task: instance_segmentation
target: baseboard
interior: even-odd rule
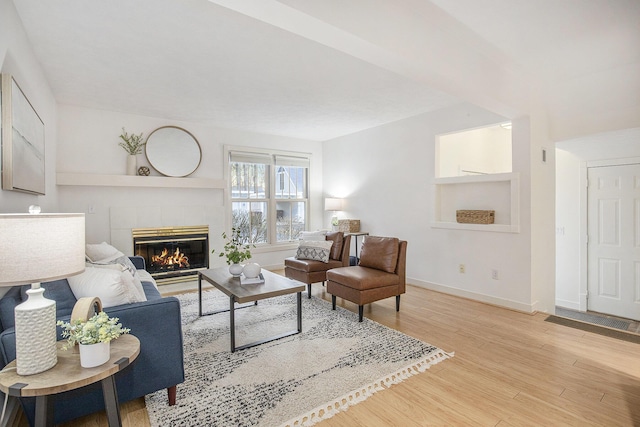
[[[468,299],[506,308],[530,314],[536,312],[533,304],[526,304],[501,298],[483,294],[468,291],[448,286],[425,281],[417,279],[407,278],[407,283],[410,284],[427,289],[443,293]]]
[[[581,311],[580,303],[578,302],[571,301],[559,299],[555,299],[555,305],[561,307],[573,310],[580,311]]]

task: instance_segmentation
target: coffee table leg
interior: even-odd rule
[[[298,291],[297,296],[297,320],[298,332],[302,332],[302,293]]]
[[[121,421],[120,412],[115,382],[115,377],[112,375],[101,381],[105,406],[109,427],[122,427]]]
[[[234,298],[232,295],[230,298],[230,310],[229,308],[230,316],[230,347],[231,352],[235,352],[235,329],[234,302]]]
[[[201,318],[202,314],[202,278],[201,274],[198,274],[198,291],[199,311],[199,315]]]

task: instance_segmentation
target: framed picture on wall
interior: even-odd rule
[[[1,122],[2,168],[2,189],[7,190],[12,190],[41,195],[45,195],[45,153],[44,124],[21,89],[10,74],[1,74],[1,92],[0,96]]]

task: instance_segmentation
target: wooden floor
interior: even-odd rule
[[[453,358],[386,390],[318,425],[322,427],[421,426],[435,425],[462,426],[640,426],[640,345],[545,322],[546,314],[531,315],[409,286],[401,301],[401,312],[395,313],[395,298],[365,306],[364,316],[456,354]],[[143,399],[122,406],[123,426],[149,426]],[[107,426],[104,415],[94,415],[64,425],[69,426]],[[319,283],[313,286],[313,296],[330,300],[330,296]],[[353,311],[358,311],[353,304],[338,299],[338,304]],[[178,402],[180,398],[180,388],[178,384]]]

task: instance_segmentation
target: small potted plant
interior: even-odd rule
[[[229,271],[235,278],[241,275],[243,267],[240,263],[251,258],[250,248],[256,246],[252,244],[241,244],[240,229],[233,227],[230,239],[224,231],[221,236],[226,240],[223,250],[219,253],[219,257],[226,257],[226,261],[229,266]],[[211,251],[215,254],[215,249]]]
[[[142,153],[142,150],[146,142],[143,142],[143,134],[141,133],[138,135],[132,133],[130,135],[122,128],[123,133],[119,137],[122,141],[118,144],[128,153],[127,164],[127,175],[136,175],[137,161],[136,155]]]
[[[110,341],[118,338],[119,336],[130,332],[130,328],[124,328],[122,324],[118,323],[119,319],[115,317],[110,319],[105,312],[102,311],[87,320],[75,320],[70,322],[58,321],[57,325],[63,328],[62,336],[67,339],[67,343],[63,348],[65,350],[79,343],[81,366],[86,368],[98,366],[108,361],[110,357]]]

